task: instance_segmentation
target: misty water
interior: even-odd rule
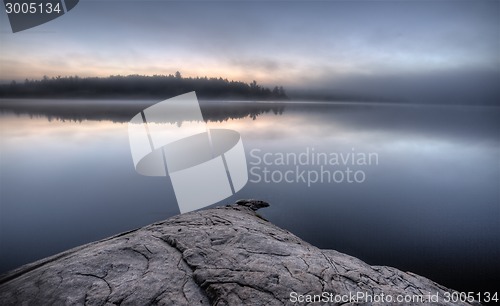
[[[250,180],[240,192],[216,205],[231,203],[240,198],[255,198],[270,201],[271,207],[258,211],[262,216],[318,247],[334,249],[357,257],[373,265],[388,265],[420,274],[458,290],[477,291],[498,289],[500,270],[500,196],[500,107],[390,105],[386,104],[340,103],[255,103],[207,102],[202,104],[210,128],[229,128],[240,132],[246,152]],[[12,101],[3,101],[0,114],[1,132],[0,273],[67,249],[170,217],[179,213],[169,177],[148,177],[137,174],[132,163],[126,125],[136,110],[124,111],[133,102],[73,101]],[[76,109],[60,111],[60,105],[74,104]],[[103,104],[109,105],[107,111],[98,108]]]

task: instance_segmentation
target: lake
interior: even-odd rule
[[[372,265],[387,265],[426,276],[448,287],[464,291],[498,290],[500,267],[500,108],[472,106],[429,106],[364,103],[260,102],[219,102],[207,101],[202,103],[202,111],[210,128],[229,128],[241,133],[249,171],[249,183],[234,196],[214,205],[231,203],[240,198],[255,198],[270,201],[271,207],[258,211],[262,216],[318,247],[334,249],[359,258]],[[0,222],[0,273],[24,264],[76,246],[161,220],[180,213],[169,177],[149,177],[136,174],[130,152],[127,124],[134,114],[156,101],[2,100],[0,108],[1,127],[0,150],[1,183]]]

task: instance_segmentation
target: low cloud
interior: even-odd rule
[[[476,70],[459,69],[435,72],[403,73],[383,75],[350,74],[344,75],[331,75],[309,82],[310,86],[297,86],[291,89],[298,96],[307,97],[308,93],[314,92],[317,97],[344,97],[363,98],[384,101],[394,101],[414,103],[465,104],[500,104],[500,98],[500,71],[495,69],[487,70]]]

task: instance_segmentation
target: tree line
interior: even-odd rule
[[[183,77],[179,71],[174,74],[146,76],[142,75],[132,75],[124,76],[118,75],[106,77],[81,77],[75,76],[50,78],[45,76],[40,80],[31,80],[27,79],[23,82],[13,81],[9,84],[0,85],[0,97],[5,98],[9,97],[22,98],[40,98],[73,97],[92,98],[131,97],[157,97],[162,98],[175,96],[195,90],[199,98],[206,99],[278,100],[288,99],[283,86],[276,86],[272,89],[260,85],[255,81],[248,83],[219,78],[209,78],[205,77],[187,78]]]

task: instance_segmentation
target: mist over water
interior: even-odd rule
[[[499,201],[500,107],[393,105],[389,104],[297,103],[244,103],[236,104],[210,102],[201,107],[210,128],[229,128],[240,132],[246,152],[250,182],[236,195],[215,205],[230,203],[239,198],[256,198],[270,201],[271,207],[258,211],[262,216],[318,247],[333,249],[355,256],[373,265],[388,265],[420,274],[457,290],[482,291],[498,289],[500,270],[498,260],[500,253],[500,205]],[[0,273],[28,262],[86,243],[170,217],[179,213],[169,178],[140,176],[134,171],[128,142],[127,123],[138,106],[120,107],[125,113],[92,111],[91,101],[80,101],[88,113],[62,111],[58,108],[33,108],[27,100],[28,107],[13,109],[4,105],[0,110],[2,136],[1,140]],[[300,178],[315,173],[345,171],[363,172],[363,181],[342,179],[305,182]],[[340,163],[312,163],[311,152],[340,157]],[[280,163],[279,157],[287,154],[291,156],[309,155],[309,160]],[[357,157],[376,153],[377,162],[359,163]],[[356,160],[342,162],[341,156],[356,156]],[[268,181],[264,180],[264,170],[269,172]]]

